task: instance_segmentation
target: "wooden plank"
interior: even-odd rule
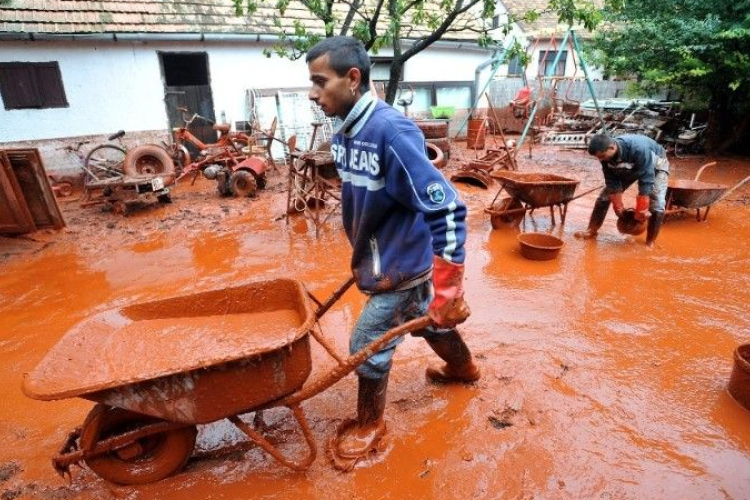
[[[36,229],[51,228],[59,229],[65,226],[64,220],[51,187],[38,149],[6,149],[4,152],[23,194],[23,198],[32,216]]]
[[[34,221],[30,212],[24,200],[23,194],[17,181],[8,159],[4,152],[0,149],[0,233],[5,234],[15,234],[35,231],[35,226]]]

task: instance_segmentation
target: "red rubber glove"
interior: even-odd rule
[[[622,217],[624,210],[623,195],[622,191],[617,193],[613,193],[609,194],[609,200],[611,203],[614,211],[618,218]]]
[[[647,220],[651,215],[649,211],[650,203],[650,197],[647,195],[638,195],[636,199],[636,204],[634,216],[635,219],[641,221]]]
[[[434,297],[428,308],[428,313],[437,327],[450,328],[465,321],[470,314],[470,310],[463,298],[464,294],[463,285],[464,265],[452,263],[435,255],[433,271],[433,279]]]

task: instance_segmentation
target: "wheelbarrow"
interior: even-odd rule
[[[142,484],[160,480],[182,469],[193,452],[198,426],[226,418],[256,444],[282,464],[294,470],[304,470],[312,464],[318,452],[300,403],[332,386],[392,340],[430,325],[427,315],[395,327],[357,353],[343,358],[320,332],[313,329],[316,322],[355,282],[352,277],[324,302],[318,301],[298,280],[278,279],[133,305],[100,313],[75,326],[51,349],[33,372],[24,375],[23,390],[28,397],[41,400],[57,400],[78,397],[97,402],[80,427],[71,432],[52,461],[56,471],[71,480],[70,466],[82,462],[103,479],[120,484]],[[261,432],[240,418],[242,414],[277,407],[290,408],[308,448],[297,457],[285,457]],[[335,367],[316,380],[306,384],[312,366],[310,350],[311,335],[337,362]]]
[[[687,211],[692,209],[696,209],[696,221],[706,221],[712,205],[722,200],[738,188],[750,181],[749,175],[731,187],[723,184],[705,182],[700,180],[703,173],[708,167],[716,166],[716,162],[711,162],[704,165],[698,170],[694,179],[670,179],[668,183],[665,214],[670,215]]]
[[[575,194],[579,181],[552,174],[540,173],[526,173],[506,171],[491,172],[491,176],[499,181],[501,186],[490,207],[483,210],[490,215],[493,229],[499,229],[505,223],[517,223],[525,216],[526,212],[532,213],[538,208],[549,207],[552,220],[552,225],[556,225],[554,207],[558,208],[562,225],[564,225],[567,213],[567,206],[569,202],[595,191],[600,190],[601,186],[585,192],[576,196]],[[504,191],[510,196],[499,199]]]

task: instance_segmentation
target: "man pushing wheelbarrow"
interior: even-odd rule
[[[317,449],[301,403],[331,386],[356,369],[359,379],[357,418],[344,422],[330,441],[330,455],[336,467],[346,471],[380,447],[386,428],[383,418],[388,377],[395,348],[406,333],[422,336],[446,364],[426,370],[428,379],[441,382],[474,382],[481,376],[455,326],[470,315],[462,294],[466,207],[449,184],[424,155],[424,138],[413,123],[367,93],[370,63],[362,45],[352,38],[327,38],[307,54],[313,87],[309,95],[329,115],[340,119],[331,147],[341,179],[344,225],[354,251],[351,264],[354,275],[322,304],[297,280],[281,278],[129,305],[98,313],[72,328],[24,378],[23,391],[30,397],[46,401],[79,397],[96,402],[81,426],[70,432],[52,462],[56,472],[71,479],[71,466],[84,463],[99,476],[116,484],[142,484],[160,480],[182,469],[194,450],[198,426],[226,419],[281,464],[301,472],[314,462]],[[351,336],[350,357],[342,358],[314,325],[354,282],[370,296]],[[284,406],[290,410],[308,447],[306,453],[283,453],[263,435],[262,425],[249,425],[240,415]],[[322,377],[307,383],[312,367],[309,338],[314,338],[338,363]]]
[[[306,59],[312,84],[309,96],[327,116],[337,118],[331,148],[342,182],[342,203],[344,228],[353,248],[351,266],[358,288],[370,296],[350,338],[350,352],[355,352],[393,327],[428,313],[435,325],[418,332],[445,363],[441,368],[427,368],[426,377],[436,382],[474,382],[481,377],[469,350],[455,327],[471,314],[463,298],[465,223],[466,207],[453,188],[425,156],[424,136],[413,122],[370,93],[370,60],[363,45],[352,37],[332,37],[321,41],[308,52]],[[399,336],[357,368],[358,384],[357,417],[342,424],[329,444],[329,454],[337,468],[348,470],[361,458],[376,450],[386,431],[384,413],[389,372]]]

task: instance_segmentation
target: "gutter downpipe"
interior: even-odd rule
[[[472,113],[476,108],[478,103],[485,91],[492,81],[499,67],[505,62],[507,55],[507,49],[504,47],[495,50],[491,58],[481,63],[476,67],[475,72],[474,86],[473,90],[477,91],[479,87],[479,81],[482,70],[492,64],[497,63],[489,78],[481,92],[476,93],[474,102],[469,112],[454,135],[454,140],[466,125]],[[498,52],[500,53],[498,57]]]
[[[280,40],[280,36],[271,34],[211,33],[77,33],[60,34],[52,33],[18,32],[1,32],[0,41],[105,41],[110,42],[126,41],[157,42],[180,41],[203,42],[213,41],[220,42],[257,42],[274,43]],[[487,49],[480,47],[475,43],[463,41],[450,41],[438,40],[430,46],[468,50],[487,51]],[[404,40],[407,45],[413,40]],[[294,41],[294,37],[289,37]]]

